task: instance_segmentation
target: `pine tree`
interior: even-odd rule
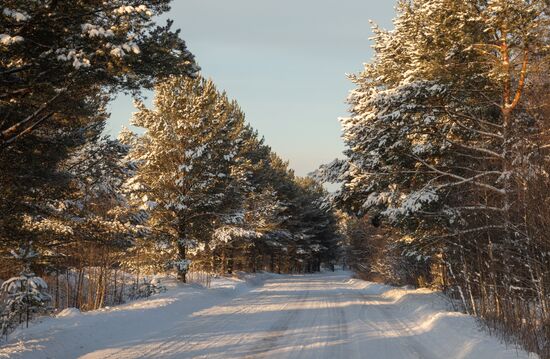
[[[399,2],[394,31],[385,31],[375,27],[375,58],[360,74],[351,77],[357,88],[350,93],[351,117],[342,120],[346,145],[347,163],[337,162],[323,168],[321,174],[345,182],[336,198],[346,209],[361,216],[369,213],[376,221],[396,228],[395,245],[400,246],[406,258],[415,258],[411,266],[416,268],[417,284],[428,276],[428,281],[450,285],[467,310],[474,314],[499,317],[508,326],[522,327],[520,318],[503,309],[519,297],[529,297],[543,307],[543,282],[548,283],[547,260],[533,253],[545,242],[532,236],[536,227],[530,227],[526,218],[537,217],[528,207],[528,189],[535,178],[540,182],[546,176],[539,138],[544,124],[533,101],[533,75],[546,69],[548,35],[548,7],[545,1],[499,0],[483,1],[420,0]]]
[[[97,158],[98,152],[90,146],[88,154],[93,158],[86,165],[94,164],[94,168],[81,172],[88,177],[85,181],[75,178],[74,167],[64,165],[88,144],[95,144],[107,117],[105,106],[115,92],[123,91],[137,94],[141,88],[151,88],[156,80],[172,73],[192,75],[198,70],[177,31],[170,30],[171,24],[156,26],[153,17],[167,11],[169,1],[144,1],[138,5],[128,1],[118,1],[107,3],[78,3],[58,1],[43,3],[14,0],[5,2],[0,7],[0,83],[3,91],[0,96],[0,194],[3,200],[0,206],[0,271],[5,275],[14,275],[20,263],[8,253],[32,239],[37,252],[43,254],[42,259],[36,262],[38,272],[66,270],[69,259],[63,256],[71,251],[72,244],[81,240],[87,243],[96,242],[107,233],[120,233],[127,230],[123,224],[113,218],[120,215],[106,209],[114,189],[100,188],[106,178],[95,170],[106,162]],[[93,200],[81,201],[82,197],[90,199],[89,192],[99,188],[96,199],[102,196],[110,197],[101,209]],[[81,190],[89,191],[79,198],[74,197]],[[124,244],[126,240],[115,239],[112,243]],[[85,216],[87,222],[76,222]],[[84,202],[91,208],[81,208]],[[90,229],[97,229],[95,237]],[[123,207],[114,204],[118,211]]]
[[[172,250],[172,262],[184,282],[189,265],[187,249],[206,242],[214,227],[222,225],[234,217],[232,209],[240,187],[233,184],[241,177],[235,163],[240,144],[239,134],[244,125],[242,113],[236,104],[229,101],[225,95],[217,92],[212,82],[201,79],[190,80],[182,77],[173,77],[156,87],[155,110],[150,110],[139,104],[132,123],[147,130],[146,134],[139,140],[133,151],[133,156],[139,167],[134,181],[137,191],[142,194],[142,201],[151,207],[150,226],[156,230],[158,238],[166,242]]]
[[[2,91],[0,104],[4,115],[0,128],[0,148],[4,149],[45,124],[60,121],[59,117],[67,120],[90,109],[82,105],[82,98],[97,96],[99,87],[109,92],[121,90],[138,91],[143,87],[151,87],[155,79],[172,73],[191,74],[196,71],[193,58],[176,32],[170,30],[170,22],[165,26],[157,26],[153,20],[154,16],[166,12],[169,8],[169,1],[141,1],[139,5],[127,0],[117,0],[109,3],[93,2],[76,3],[63,1],[40,3],[17,0],[3,1],[0,17],[0,63],[2,67]]]
[[[28,326],[33,314],[48,311],[47,305],[51,301],[51,297],[46,293],[47,285],[43,279],[35,275],[31,270],[32,261],[39,255],[29,245],[19,252],[13,252],[12,255],[25,264],[23,271],[17,277],[13,277],[5,281],[0,288],[0,292],[6,297],[2,312],[0,314],[0,334],[7,337],[10,332],[23,322]]]
[[[32,239],[37,252],[56,247],[75,234],[67,217],[66,202],[72,195],[72,174],[64,171],[63,163],[89,141],[93,142],[106,120],[105,106],[115,92],[124,91],[137,94],[141,88],[151,88],[156,80],[172,73],[192,75],[198,70],[178,33],[170,29],[170,23],[164,26],[156,26],[153,17],[167,11],[169,1],[144,1],[137,5],[129,1],[72,3],[64,1],[38,2],[11,0],[0,5],[0,115],[0,196],[4,199],[0,204],[0,252],[2,272],[13,276],[17,262],[9,254],[11,250],[17,249],[22,240]]]
[[[382,213],[389,220],[415,231],[418,238],[425,229],[429,238],[441,231],[450,232],[453,236],[490,229],[511,233],[513,210],[510,206],[514,175],[511,163],[522,160],[513,157],[512,152],[529,133],[532,120],[526,110],[518,107],[524,86],[530,51],[535,55],[541,48],[534,45],[544,38],[545,19],[532,23],[532,17],[543,12],[542,2],[528,6],[521,1],[513,3],[494,1],[486,6],[472,2],[423,1],[412,4],[401,2],[400,14],[395,23],[396,29],[391,33],[376,29],[376,60],[361,74],[351,78],[359,87],[350,94],[352,117],[343,120],[344,135],[348,148],[349,165],[344,166],[345,189],[338,199],[356,213],[363,213],[369,210]],[[508,131],[510,114],[514,110],[515,131]],[[475,223],[488,214],[495,222]],[[512,13],[522,14],[520,25]],[[510,92],[513,87],[516,92],[514,102]],[[517,62],[508,64],[508,58],[514,58]],[[487,203],[488,195],[493,203]]]

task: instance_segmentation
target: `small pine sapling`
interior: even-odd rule
[[[22,270],[19,276],[10,278],[1,285],[0,291],[5,299],[0,317],[0,331],[2,336],[6,336],[19,325],[24,322],[28,326],[33,314],[42,313],[49,311],[48,303],[51,301],[51,297],[46,293],[47,285],[43,279],[35,275],[30,268],[32,261],[38,255],[30,246],[24,249],[20,249],[18,253],[12,251],[12,255],[17,259],[22,261],[24,265]]]

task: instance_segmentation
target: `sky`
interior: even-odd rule
[[[173,0],[171,11],[165,16],[174,20],[174,27],[182,30],[181,35],[202,69],[202,75],[213,79],[219,90],[225,90],[230,98],[237,100],[246,115],[246,119],[264,137],[267,144],[284,159],[288,161],[298,175],[305,176],[320,165],[341,156],[344,147],[338,118],[347,116],[346,96],[353,86],[345,74],[358,72],[373,56],[370,39],[372,35],[370,20],[385,28],[390,28],[395,5],[393,0]],[[128,121],[134,109],[130,97],[120,96],[110,106],[111,117],[107,126],[107,133],[115,136]]]

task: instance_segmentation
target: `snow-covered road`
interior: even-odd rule
[[[301,276],[274,276],[262,285],[254,287],[240,284],[234,287],[205,290],[187,287],[173,290],[160,296],[109,310],[48,320],[18,335],[18,339],[0,349],[0,358],[4,355],[10,358],[209,358],[323,358],[424,359],[476,358],[505,359],[528,358],[527,354],[505,346],[478,329],[473,319],[461,314],[446,311],[443,301],[438,295],[425,290],[411,290],[394,288],[352,279],[349,273],[340,272]]]

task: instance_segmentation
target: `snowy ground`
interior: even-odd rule
[[[163,294],[115,308],[83,314],[65,311],[61,317],[47,320],[19,333],[0,349],[0,357],[40,359],[85,358],[328,358],[418,359],[451,358],[507,359],[528,358],[527,354],[505,346],[479,330],[474,319],[461,314],[446,311],[444,302],[438,295],[425,290],[398,289],[352,279],[348,272],[298,276],[262,276],[253,281],[227,280],[216,280],[210,290],[191,287],[174,288]]]

